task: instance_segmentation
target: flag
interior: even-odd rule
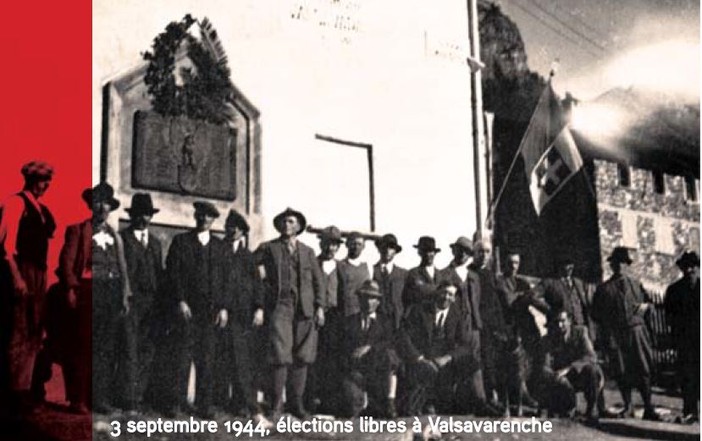
[[[536,213],[540,215],[544,207],[582,167],[583,162],[568,126],[561,104],[549,83],[542,94],[534,111],[532,118],[519,147],[523,158],[527,178],[529,182],[529,188]]]

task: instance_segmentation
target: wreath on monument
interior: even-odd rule
[[[229,67],[215,31],[205,32],[211,27],[205,18],[201,24],[201,39],[208,44],[209,48],[188,32],[190,27],[198,21],[188,13],[182,20],[169,23],[164,31],[155,37],[152,46],[152,50],[144,53],[142,58],[149,62],[145,78],[153,110],[165,117],[177,117],[182,116],[192,119],[217,124],[223,124],[229,121],[228,102],[232,92]],[[187,56],[192,63],[192,67],[180,67],[176,73],[176,61],[184,43]]]

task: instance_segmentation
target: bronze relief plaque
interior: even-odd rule
[[[236,130],[226,125],[217,125],[181,117],[164,117],[152,111],[136,111],[134,118],[132,165],[132,188],[154,190],[222,200],[233,201],[236,197]]]

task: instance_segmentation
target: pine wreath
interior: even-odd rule
[[[152,44],[152,51],[144,52],[143,57],[149,63],[145,78],[153,109],[164,117],[172,117],[185,116],[192,119],[205,121],[215,124],[222,124],[228,122],[227,103],[231,92],[230,71],[224,58],[218,60],[187,30],[197,21],[188,13],[181,21],[175,21],[168,24],[165,31],[156,36]],[[176,55],[185,41],[187,54],[195,68],[181,67],[179,72],[181,81],[176,81],[175,68]]]

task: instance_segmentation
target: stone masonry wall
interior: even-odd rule
[[[600,236],[601,259],[604,279],[612,275],[606,260],[615,246],[627,246],[635,250],[632,254],[633,263],[632,268],[633,274],[652,290],[658,292],[664,291],[665,287],[681,275],[674,261],[684,250],[693,250],[699,253],[700,247],[699,238],[700,232],[699,223],[700,209],[699,202],[688,200],[684,177],[665,175],[665,191],[662,195],[655,192],[653,186],[653,173],[649,170],[631,168],[630,187],[620,186],[617,164],[601,160],[595,160],[595,178]]]

